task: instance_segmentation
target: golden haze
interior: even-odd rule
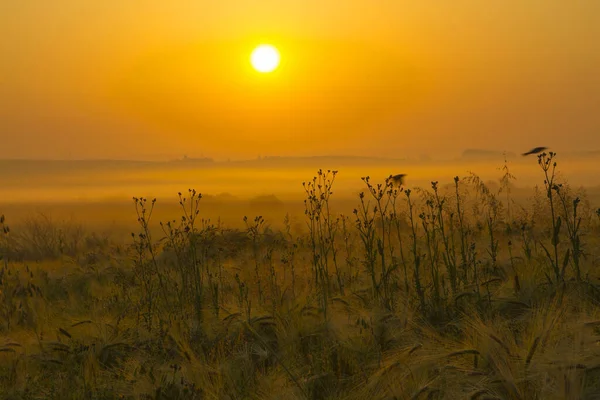
[[[567,3],[558,1],[424,2],[347,3],[310,1],[264,2],[237,1],[226,5],[151,0],[143,3],[109,1],[98,3],[63,0],[58,4],[34,0],[3,3],[0,15],[0,138],[3,142],[0,157],[85,158],[167,158],[185,154],[229,158],[245,158],[266,155],[361,154],[395,156],[426,153],[438,157],[447,152],[455,154],[470,146],[518,151],[539,142],[567,150],[600,147],[600,117],[593,106],[600,103],[600,52],[591,37],[600,37],[600,5],[596,2]],[[274,74],[257,78],[246,61],[253,46],[265,42],[275,43],[286,60]]]

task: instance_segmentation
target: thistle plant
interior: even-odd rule
[[[4,213],[0,217],[1,236],[0,237],[0,261],[3,261],[4,267],[7,270],[8,266],[9,240],[10,228],[6,223]]]
[[[371,286],[372,296],[376,298],[379,296],[379,287],[376,270],[377,256],[377,251],[376,244],[377,236],[375,224],[376,221],[374,213],[371,212],[369,205],[368,200],[365,200],[365,195],[362,191],[359,195],[360,202],[359,207],[353,210],[355,217],[355,224],[363,246],[364,256],[363,264],[367,271],[371,280]]]
[[[156,250],[157,245],[153,241],[150,229],[150,223],[154,209],[156,199],[152,199],[149,206],[146,198],[140,197],[141,198],[134,197],[137,220],[141,230],[138,234],[132,233],[133,245],[135,252],[135,257],[134,261],[136,274],[142,291],[142,301],[140,304],[142,311],[140,315],[144,320],[148,331],[152,331],[154,324],[157,310],[159,306],[156,300],[163,299],[163,307],[169,308],[166,286],[162,272],[159,268],[157,258]],[[160,324],[162,324],[162,316],[158,315]]]
[[[554,190],[559,199],[561,205],[562,205],[564,221],[566,222],[568,236],[570,247],[565,254],[562,267],[561,274],[564,277],[566,267],[570,260],[575,272],[576,281],[581,281],[581,273],[580,262],[582,254],[581,227],[582,218],[578,213],[578,208],[582,200],[578,196],[571,200],[566,187],[562,184],[558,184],[554,186]]]
[[[295,299],[296,297],[296,272],[295,268],[296,264],[296,254],[298,250],[298,244],[292,234],[291,229],[291,219],[289,214],[286,214],[284,221],[285,231],[284,235],[285,239],[285,253],[281,259],[283,265],[290,267],[291,281],[291,286],[292,298]],[[284,284],[286,277],[284,273]]]
[[[506,152],[504,152],[504,165],[500,168],[503,173],[502,177],[500,178],[500,182],[501,186],[498,193],[504,192],[506,196],[506,211],[507,223],[511,223],[509,222],[512,221],[512,212],[511,185],[511,181],[516,180],[516,177],[511,173],[508,165],[508,161],[506,156]]]
[[[351,285],[353,281],[357,281],[360,271],[355,267],[358,262],[358,257],[355,256],[352,248],[351,241],[353,237],[352,232],[350,229],[349,222],[351,222],[350,217],[342,214],[340,215],[341,227],[341,231],[344,244],[345,254],[345,263],[347,271],[347,275],[348,284]]]
[[[361,213],[355,215],[362,217],[357,219],[357,226],[362,228],[369,227],[367,230],[361,230],[361,235],[371,235],[371,238],[363,238],[363,243],[367,244],[370,240],[369,246],[365,246],[365,251],[371,253],[371,261],[368,265],[374,287],[373,289],[376,296],[381,296],[386,307],[390,308],[392,305],[392,294],[390,290],[391,279],[396,266],[388,261],[386,257],[386,246],[391,248],[391,220],[390,218],[392,201],[395,191],[393,184],[392,176],[390,176],[382,183],[372,184],[369,176],[361,178],[367,187],[367,191],[370,196],[366,201],[363,191],[359,197],[361,204]],[[378,254],[380,262],[380,268],[379,275],[375,270],[375,265]],[[369,206],[372,199],[374,203],[372,208]],[[380,227],[375,226],[377,221]],[[371,248],[375,244],[377,248]]]
[[[344,285],[337,259],[337,246],[336,242],[340,223],[340,217],[334,217],[330,208],[330,200],[333,193],[332,189],[338,171],[329,170],[324,171],[320,169],[311,181],[303,182],[306,197],[304,201],[306,221],[308,229],[312,255],[312,263],[315,285],[318,289],[322,309],[326,319],[328,301],[331,296],[330,267],[333,263],[339,293],[344,294]]]
[[[437,215],[434,208],[434,203],[429,193],[423,192],[425,199],[425,206],[419,216],[425,237],[425,244],[427,252],[427,258],[429,262],[431,282],[433,287],[432,306],[433,312],[439,315],[441,305],[440,274],[438,261],[439,255],[439,246],[436,231],[437,219]],[[435,186],[435,182],[431,183]]]
[[[513,287],[516,295],[517,294],[521,291],[519,276],[515,266],[515,261],[512,250],[512,242],[509,238],[507,245],[508,243],[508,248],[510,264],[513,274]]]
[[[485,228],[487,229],[489,244],[487,250],[492,268],[495,273],[499,273],[497,265],[499,242],[497,238],[497,233],[498,225],[501,221],[502,213],[502,205],[497,197],[477,175],[471,174],[469,181],[476,187],[476,193],[479,198],[479,205],[483,207],[483,210],[479,210],[478,206],[476,203],[474,212],[475,214],[482,213],[485,215]]]
[[[394,188],[391,197],[390,225],[391,223],[395,229],[397,238],[400,257],[400,263],[402,264],[404,277],[404,290],[408,296],[410,293],[410,280],[408,274],[408,267],[404,249],[402,230],[401,229],[402,219],[400,215],[398,201],[399,195],[404,191],[404,187],[399,189]],[[390,245],[391,251],[390,251],[393,255],[393,249]]]
[[[178,192],[178,203],[182,212],[179,220],[172,220],[165,223],[160,223],[164,236],[162,240],[165,244],[165,249],[171,250],[175,255],[175,263],[177,282],[175,289],[179,303],[179,312],[183,313],[191,307],[195,321],[194,325],[197,333],[202,334],[205,282],[208,274],[206,257],[204,255],[211,241],[206,240],[208,230],[204,220],[199,221],[200,205],[202,194],[193,189],[188,189],[187,195]],[[210,294],[213,302],[218,293],[215,294],[213,285],[209,283]]]
[[[551,235],[552,255],[544,244],[540,242],[540,244],[544,250],[554,272],[555,278],[555,283],[559,283],[564,280],[564,275],[561,270],[559,258],[559,253],[560,233],[562,222],[562,218],[557,214],[554,194],[556,187],[556,172],[557,162],[555,161],[556,153],[550,152],[547,154],[544,152],[538,156],[538,163],[544,174],[544,184],[546,196],[550,207],[550,213],[552,230]]]
[[[265,219],[261,216],[256,216],[253,221],[250,222],[247,216],[244,216],[243,220],[246,225],[246,231],[252,242],[252,249],[254,262],[256,282],[257,286],[259,304],[262,305],[264,297],[261,278],[261,268],[260,256],[259,254],[261,241],[264,231]]]
[[[410,221],[412,249],[412,253],[414,266],[413,275],[414,282],[420,306],[421,312],[425,313],[426,309],[425,294],[421,279],[420,270],[422,256],[421,258],[418,244],[417,229],[415,219],[415,212],[413,203],[411,199],[412,190],[408,189],[404,191],[407,200],[409,221]]]
[[[450,212],[450,213],[445,212],[445,207],[447,199],[439,193],[438,182],[432,182],[432,188],[434,193],[433,200],[437,218],[437,226],[441,236],[444,248],[443,259],[449,278],[453,297],[456,295],[458,288],[458,276],[454,237],[454,213]],[[444,217],[448,213],[447,224]]]
[[[460,239],[460,249],[461,261],[462,277],[463,285],[467,284],[468,277],[468,273],[467,240],[467,230],[465,222],[463,199],[460,193],[459,182],[460,184],[460,178],[455,175],[454,179],[456,202],[456,211],[458,222],[458,228]]]

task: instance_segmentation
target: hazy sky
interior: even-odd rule
[[[243,158],[263,155],[359,154],[395,156],[427,154],[453,156],[470,147],[517,151],[541,144],[560,150],[600,149],[600,0],[424,0],[420,1],[262,0],[214,1],[142,0],[0,0],[0,158],[166,158],[180,155]],[[278,46],[283,63],[276,73],[261,76],[249,67],[250,50],[264,41]]]

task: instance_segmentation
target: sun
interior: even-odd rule
[[[280,56],[278,51],[273,45],[264,44],[259,46],[254,49],[251,55],[251,63],[255,70],[262,73],[266,73],[274,71],[278,66],[280,62]]]

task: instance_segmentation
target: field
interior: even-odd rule
[[[21,204],[1,205],[0,245],[0,397],[8,399],[532,399],[600,399],[600,200],[593,188],[579,188],[581,178],[568,176],[569,166],[553,153],[527,158],[535,188],[516,187],[510,164],[493,171],[501,176],[493,182],[472,173],[461,176],[442,176],[429,184],[398,186],[389,178],[363,177],[359,193],[338,178],[344,171],[322,170],[307,176],[302,187],[283,201],[266,195],[247,206],[225,197],[204,196],[192,189],[179,193],[177,203],[163,206],[161,198],[139,197],[126,206],[105,202],[105,215],[89,215],[95,230],[72,220],[41,215],[22,217],[36,201],[36,192],[22,193]],[[220,211],[230,215],[233,208],[247,215],[236,223],[217,218]],[[119,191],[134,190],[125,175]],[[64,206],[85,215],[90,206]],[[130,215],[132,220],[114,225],[124,215]],[[205,203],[212,204],[210,215],[205,214]]]

